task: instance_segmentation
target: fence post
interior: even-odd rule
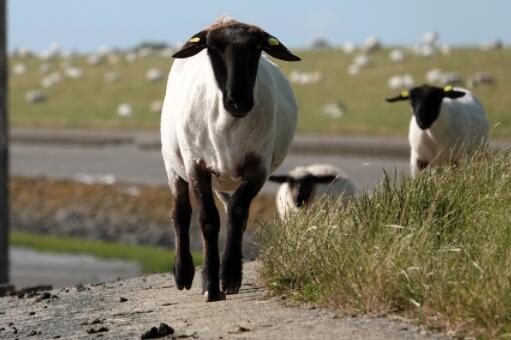
[[[7,96],[8,89],[7,78],[8,80],[6,35],[7,31],[6,10],[6,4],[7,0],[0,0],[0,283],[7,283],[9,280],[8,238],[9,232],[9,213],[8,190],[8,121],[8,94]]]

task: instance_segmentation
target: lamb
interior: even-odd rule
[[[429,166],[437,166],[451,163],[456,164],[461,157],[469,155],[480,147],[486,146],[489,133],[489,125],[485,110],[477,98],[468,90],[461,88],[449,86],[441,88],[424,84],[407,91],[402,91],[398,96],[386,99],[387,103],[410,100],[413,111],[409,129],[409,141],[411,148],[410,164],[412,176],[416,177],[419,172]]]
[[[280,218],[284,220],[292,213],[309,206],[317,199],[326,195],[332,197],[342,197],[344,204],[355,195],[356,190],[355,186],[340,169],[328,164],[312,164],[314,165],[297,167],[285,175],[273,175],[269,177],[269,181],[281,183],[276,198],[277,210]]]
[[[176,239],[176,256],[173,271],[176,285],[179,290],[191,288],[195,270],[190,250],[189,230],[192,208],[189,197],[189,190],[194,195],[199,211],[199,222],[203,238],[203,291],[207,301],[224,300],[226,294],[238,294],[242,279],[242,241],[251,202],[263,186],[269,174],[282,163],[293,138],[297,122],[297,104],[290,84],[276,65],[261,55],[263,51],[276,58],[286,61],[300,61],[278,39],[258,27],[239,22],[229,18],[221,18],[210,27],[192,36],[173,56],[175,60],[170,71],[162,112],[161,125],[162,153],[173,199],[171,213]],[[214,191],[223,201],[227,212],[227,233],[226,246],[220,263],[218,244],[220,221],[213,195]]]

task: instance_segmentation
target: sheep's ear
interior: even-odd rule
[[[263,50],[270,55],[275,58],[286,61],[300,61],[301,59],[297,56],[293,54],[276,38],[267,33],[263,35],[264,42],[263,40]]]
[[[187,58],[195,55],[208,46],[206,41],[208,32],[205,30],[198,33],[193,36],[182,46],[180,50],[173,54],[172,58]]]
[[[314,181],[317,183],[325,184],[330,183],[336,179],[338,177],[335,175],[325,175],[323,176],[314,176]]]
[[[466,93],[462,91],[452,90],[448,91],[445,91],[445,97],[453,99],[460,98],[464,96],[465,96]]]
[[[384,99],[388,102],[391,103],[398,101],[404,101],[409,99],[409,91],[405,90],[398,94],[400,95],[393,97]]]
[[[280,183],[284,183],[288,182],[290,177],[286,175],[271,175],[268,180],[272,182]]]

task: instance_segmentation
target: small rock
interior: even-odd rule
[[[54,339],[58,339],[62,337],[59,335],[57,335],[52,338]]]
[[[87,331],[88,334],[93,334],[107,332],[110,330],[108,328],[103,326],[104,327],[101,327],[97,329],[93,328],[89,328]]]
[[[128,299],[124,297],[120,297],[119,302],[124,303],[122,302],[127,302],[128,300]]]
[[[250,331],[250,329],[246,327],[241,326],[237,326],[239,327],[235,330],[228,333],[233,334],[237,334],[246,332]]]
[[[77,284],[75,287],[78,292],[81,292],[87,290],[89,289],[84,286],[84,285],[80,283],[81,284]]]
[[[35,312],[33,311],[28,314],[31,316],[35,315]]]
[[[33,330],[27,335],[30,336],[34,336],[38,334],[39,333],[35,330]]]
[[[162,322],[158,328],[154,327],[153,327],[141,335],[141,339],[151,339],[160,338],[165,336],[174,334],[174,329],[168,325]]]
[[[48,292],[44,292],[43,294],[38,297],[35,301],[36,302],[38,302],[49,299],[53,296]]]

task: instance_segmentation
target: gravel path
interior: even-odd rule
[[[197,272],[194,288],[190,291],[177,291],[169,274],[159,274],[95,285],[80,286],[54,291],[48,294],[30,298],[5,297],[0,299],[0,337],[10,339],[31,337],[49,339],[57,337],[66,338],[89,338],[99,336],[116,339],[138,338],[152,327],[165,323],[175,329],[174,338],[225,339],[238,338],[259,339],[436,339],[441,337],[429,334],[405,322],[382,317],[376,318],[360,318],[342,317],[330,310],[286,306],[284,301],[268,297],[265,291],[257,279],[257,262],[245,263],[245,278],[240,294],[228,297],[225,302],[205,303],[200,292]]]

